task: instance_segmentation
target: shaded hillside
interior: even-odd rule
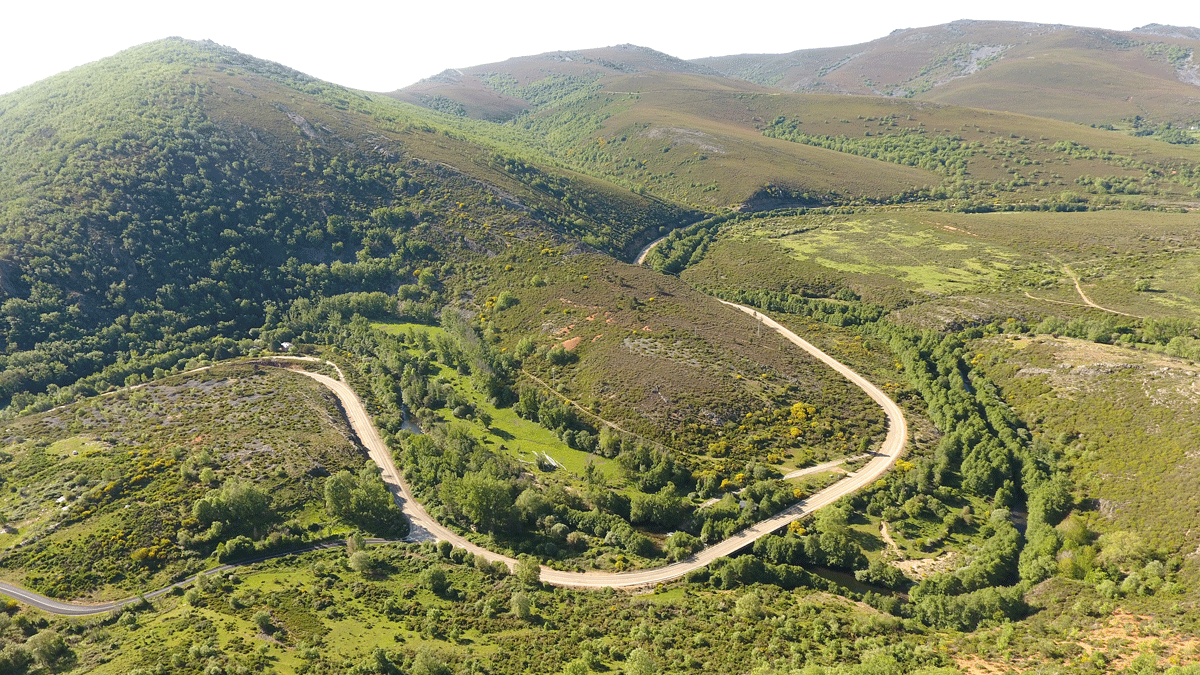
[[[730,76],[789,91],[903,97],[981,108],[1010,111],[1080,123],[1117,125],[1138,118],[1152,125],[1167,123],[1185,127],[1198,121],[1193,103],[1200,80],[1192,53],[1200,43],[1194,30],[1152,26],[1128,32],[1045,24],[963,20],[932,27],[898,30],[886,37],[863,44],[833,48],[804,50],[778,55],[739,55],[695,60]]]

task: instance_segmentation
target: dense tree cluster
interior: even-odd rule
[[[329,477],[325,482],[324,491],[326,511],[332,517],[379,535],[401,536],[407,533],[408,527],[403,515],[381,477],[379,467],[368,460],[356,475],[344,470]]]

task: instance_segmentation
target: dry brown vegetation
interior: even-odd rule
[[[901,30],[865,44],[834,48],[805,50],[779,55],[748,55],[707,58],[695,61],[731,75],[791,91],[879,96],[893,95],[962,106],[1008,111],[1078,123],[1112,123],[1141,114],[1159,121],[1189,122],[1196,116],[1187,103],[1192,91],[1188,76],[1189,64],[1173,60],[1169,47],[1179,47],[1179,56],[1196,47],[1197,41],[1146,31],[1118,31],[1032,23],[963,20],[941,25]],[[1090,105],[1080,105],[1079,96],[1091,93]]]

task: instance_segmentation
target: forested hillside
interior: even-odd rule
[[[354,91],[212,43],[170,39],[144,44],[0,98],[0,584],[16,601],[0,606],[0,672],[627,673],[1196,673],[1200,614],[1194,405],[1200,348],[1200,157],[1184,105],[1194,32],[1159,27],[1132,33],[987,22],[957,22],[841,49],[689,62],[636,45],[546,54],[448,72],[390,95]],[[633,592],[554,589],[541,580],[620,578],[671,571]],[[134,600],[91,618],[65,618],[57,601],[95,601]],[[1059,69],[1077,80],[1070,116],[1050,74]],[[1135,120],[1122,102],[1136,90],[1147,107]],[[736,539],[759,523],[762,537]]]
[[[98,382],[121,385],[127,377],[170,366],[200,350],[229,350],[210,339],[243,340],[294,298],[394,289],[414,281],[415,316],[429,318],[440,303],[441,280],[463,256],[498,251],[536,222],[540,234],[582,236],[607,249],[638,245],[647,228],[657,229],[688,217],[685,211],[582,178],[548,172],[490,147],[446,134],[392,106],[376,107],[370,98],[216,45],[169,40],[145,45],[4,97],[0,104],[2,228],[5,356],[0,397],[17,412],[34,402],[34,396],[109,369]]]

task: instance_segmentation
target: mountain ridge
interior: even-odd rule
[[[1081,123],[1112,124],[1139,116],[1159,122],[1191,124],[1198,116],[1191,102],[1200,97],[1192,54],[1200,44],[1200,30],[1153,24],[1128,31],[1023,22],[960,20],[945,24],[896,30],[884,37],[855,45],[817,49],[803,49],[783,54],[745,54],[694,60],[729,75],[787,91],[904,97],[1027,114]],[[1136,103],[1122,92],[1142,92]]]
[[[1103,126],[924,99],[958,95],[995,105],[989,84],[1061,88],[1100,119],[1119,111],[1112,93],[1191,62],[1190,41],[1091,30],[1038,28],[1035,58],[1024,58],[1011,26],[964,22],[935,30],[907,29],[876,45],[816,55],[837,66],[821,78],[903,96],[796,93],[713,73],[653,50],[627,45],[445,71],[420,92],[424,106],[339,86],[207,41],[158,40],[0,98],[0,417],[0,573],[44,594],[72,597],[137,590],[144,578],[178,579],[209,565],[351,534],[348,548],[214,577],[101,623],[50,623],[13,604],[0,607],[0,672],[302,672],[655,672],[655,666],[703,672],[931,673],[1018,670],[1161,673],[1194,664],[1200,508],[1193,407],[1200,348],[1200,151],[1191,130],[1167,126],[1143,90],[1132,91],[1142,119]],[[885,433],[906,442],[904,460],[862,492],[637,600],[541,589],[539,568],[615,571],[679,560],[821,490],[836,463],[856,475]],[[353,529],[392,529],[387,491],[330,394],[292,389],[261,363],[283,352],[320,355],[308,367],[337,377],[361,397],[413,494],[442,525],[518,562],[513,576],[464,550],[431,543],[365,549]],[[863,391],[766,328],[760,310],[866,377],[904,408],[895,422]],[[1116,616],[1146,617],[1122,633],[1103,623]],[[857,67],[890,67],[867,88]],[[814,597],[854,613],[835,620]],[[622,263],[652,240],[644,265]]]

